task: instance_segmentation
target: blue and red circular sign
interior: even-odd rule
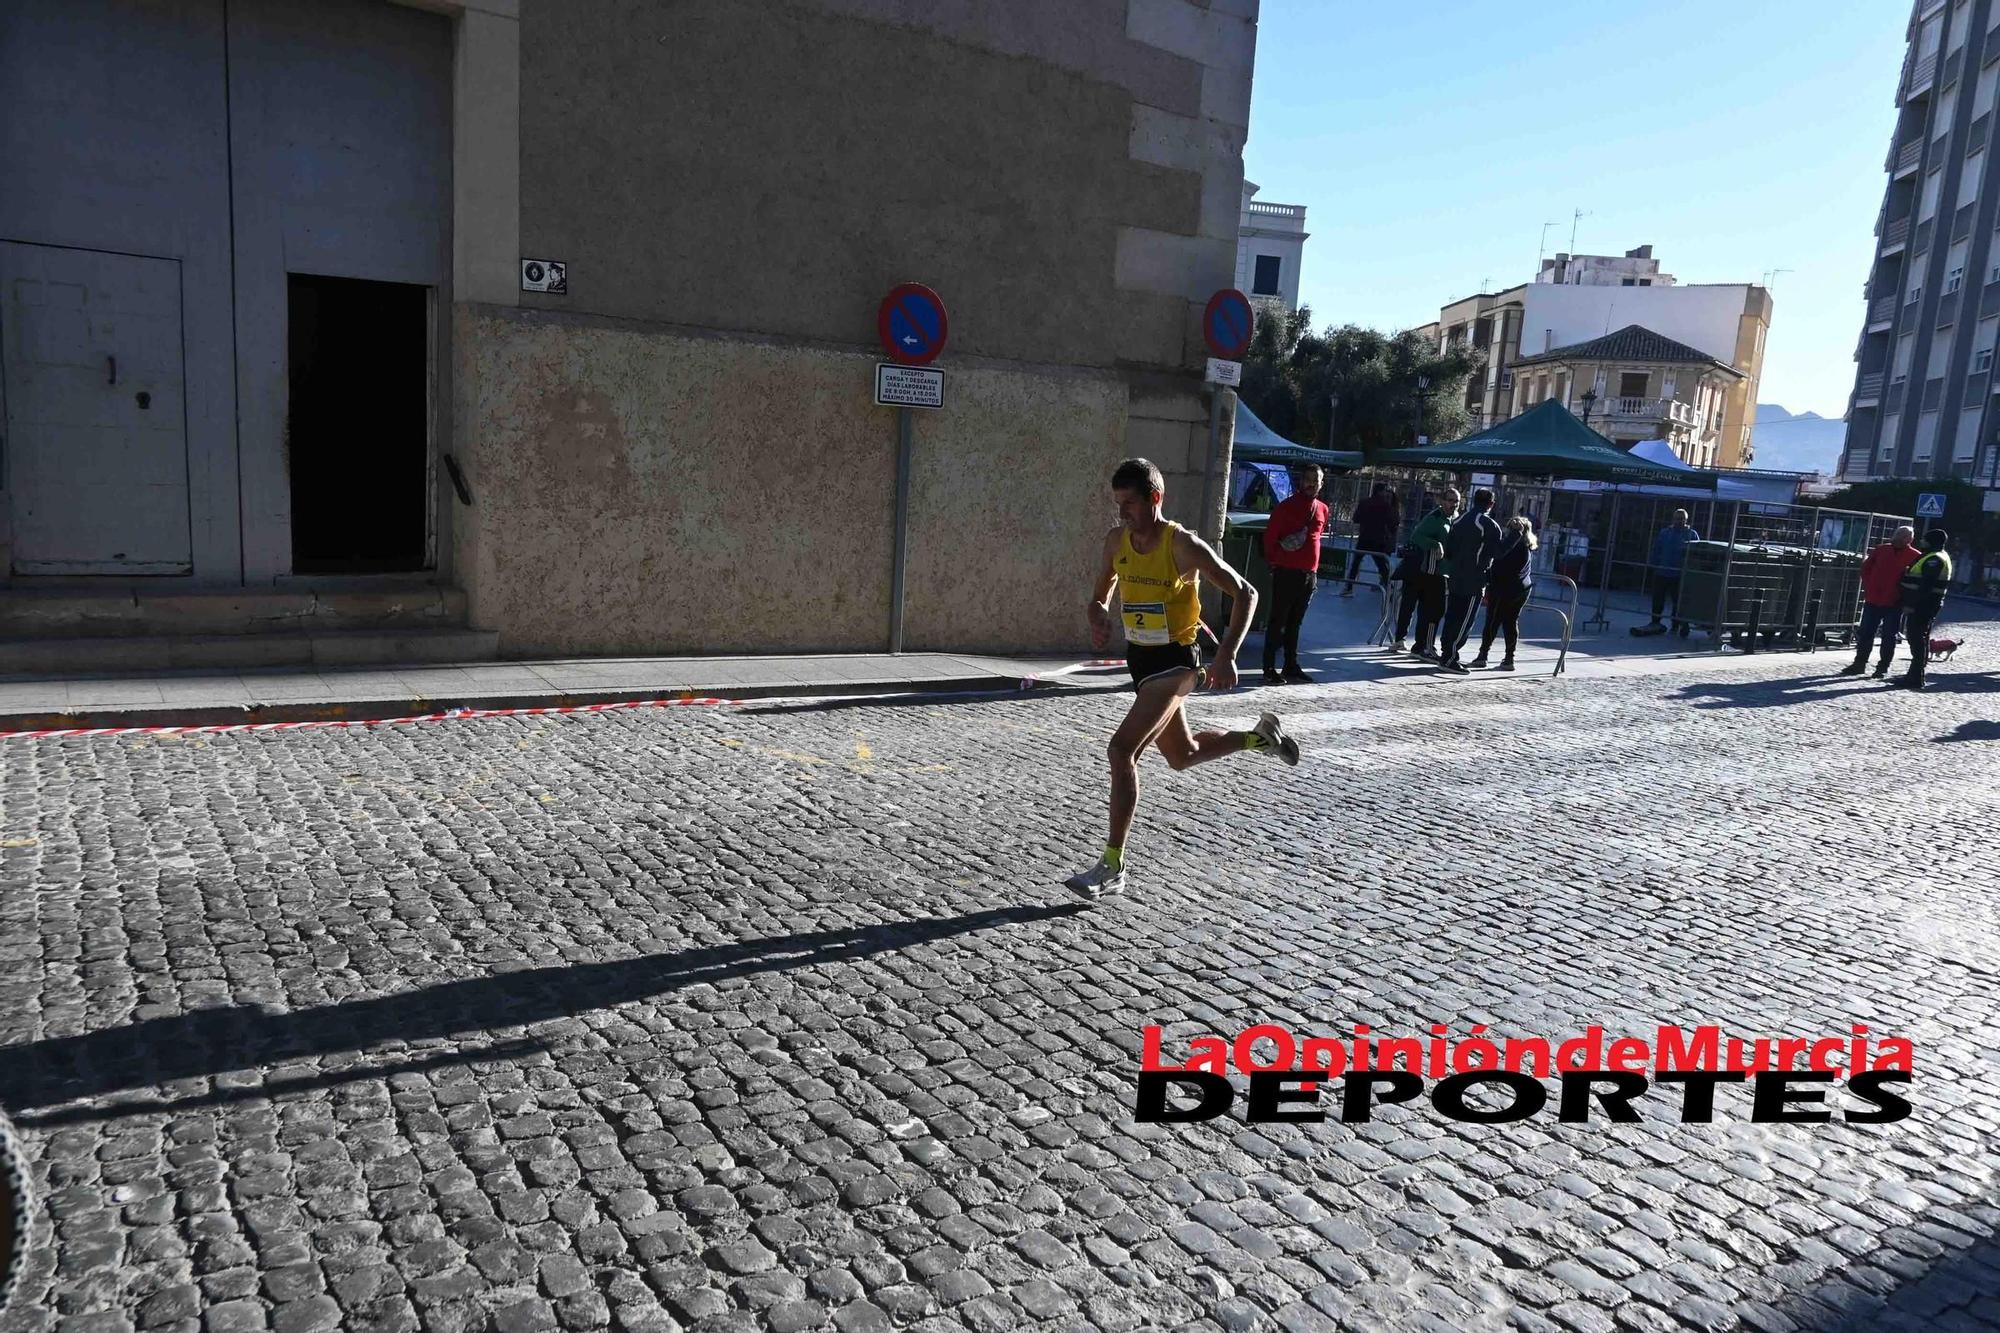
[[[1215,357],[1225,360],[1240,360],[1250,345],[1255,328],[1254,313],[1248,297],[1237,289],[1221,289],[1211,297],[1205,310],[1202,325],[1205,340],[1210,351]]]
[[[903,283],[893,288],[883,300],[878,313],[878,335],[890,358],[902,364],[923,365],[935,359],[944,348],[948,336],[949,320],[941,298],[928,287],[914,283]]]

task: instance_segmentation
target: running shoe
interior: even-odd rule
[[[1300,748],[1296,740],[1286,735],[1276,714],[1265,711],[1252,731],[1262,739],[1265,750],[1281,759],[1289,766],[1296,766],[1300,761]]]
[[[1087,899],[1095,899],[1124,893],[1126,886],[1126,876],[1123,869],[1113,869],[1101,859],[1088,870],[1067,878],[1064,885],[1078,895]]]

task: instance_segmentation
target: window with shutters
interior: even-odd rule
[[[1931,171],[1926,179],[1919,214],[1919,220],[1927,220],[1935,216],[1938,207],[1942,184],[1942,169]]]
[[[1939,430],[1940,413],[1932,410],[1921,414],[1914,433],[1912,462],[1927,462],[1932,457]]]
[[[1984,409],[1982,405],[1967,408],[1961,413],[1953,439],[1952,456],[1955,460],[1971,460],[1976,449],[1980,424]]]
[[[1899,338],[1894,359],[1893,381],[1899,383],[1906,380],[1913,360],[1914,334],[1906,333]]]

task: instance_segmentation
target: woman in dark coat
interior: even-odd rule
[[[1531,519],[1517,515],[1506,523],[1507,540],[1488,572],[1487,583],[1488,606],[1479,654],[1469,665],[1474,668],[1487,668],[1489,654],[1497,634],[1504,634],[1505,656],[1495,669],[1509,671],[1515,670],[1519,618],[1532,590],[1532,557],[1538,543]]]

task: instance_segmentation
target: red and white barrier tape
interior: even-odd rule
[[[1080,672],[1110,667],[1118,667],[1126,664],[1124,659],[1098,659],[1073,664],[1046,672],[1033,674],[1024,677],[1020,682],[1019,688],[1023,690],[1030,689],[1037,683]]]
[[[686,696],[678,698],[612,702],[581,705],[556,705],[493,709],[453,709],[437,713],[390,718],[355,720],[316,720],[171,726],[141,726],[86,728],[62,728],[0,732],[0,740],[150,735],[179,735],[298,730],[317,728],[372,728],[442,721],[512,716],[589,713],[665,707],[735,705],[743,701],[719,698]]]

